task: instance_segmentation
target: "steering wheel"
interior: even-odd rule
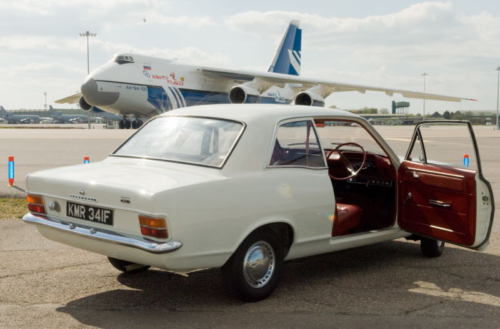
[[[347,142],[349,143],[344,143],[340,144],[334,149],[328,152],[326,156],[327,160],[341,161],[344,165],[346,170],[349,174],[345,177],[337,177],[330,174],[330,177],[335,180],[342,181],[354,177],[359,174],[366,162],[367,157],[367,153],[361,145],[351,142]],[[354,146],[360,149],[363,156],[362,161],[358,168],[354,168],[351,162],[343,153],[342,147],[346,146]]]

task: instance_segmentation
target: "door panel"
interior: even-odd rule
[[[475,172],[465,170],[432,165],[425,165],[404,160],[399,169],[400,184],[399,197],[402,202],[399,214],[399,225],[406,230],[419,235],[427,236],[464,245],[473,245],[475,238],[476,199],[475,194]]]
[[[398,170],[398,223],[401,228],[417,235],[446,241],[472,248],[482,248],[488,241],[493,221],[494,205],[493,194],[489,183],[482,174],[479,152],[471,123],[462,121],[421,122],[417,125],[408,151]]]

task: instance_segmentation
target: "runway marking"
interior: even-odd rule
[[[487,294],[482,292],[472,291],[468,291],[457,288],[451,288],[446,291],[439,287],[435,284],[430,282],[420,281],[414,282],[419,288],[413,288],[408,290],[412,292],[432,296],[467,302],[482,304],[492,306],[500,307],[500,298],[493,295]]]

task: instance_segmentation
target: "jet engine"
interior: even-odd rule
[[[236,85],[231,88],[229,94],[229,102],[239,104],[244,103],[255,103],[259,102],[260,98],[260,93],[252,87],[245,85]]]
[[[78,102],[81,109],[88,111],[89,110],[92,108],[92,105],[88,104],[86,100],[85,101],[84,97],[80,97],[79,102]]]
[[[297,105],[318,106],[324,106],[324,99],[314,91],[310,89],[305,91],[304,91],[297,94],[295,98],[295,104]]]

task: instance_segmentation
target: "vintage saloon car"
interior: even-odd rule
[[[265,105],[214,105],[188,108],[169,112],[151,120],[102,162],[52,169],[30,174],[27,180],[29,213],[23,217],[25,222],[35,224],[42,235],[53,240],[108,256],[111,264],[121,271],[140,271],[152,266],[175,272],[185,272],[209,268],[221,268],[228,287],[244,300],[254,301],[268,297],[278,284],[284,261],[405,237],[421,240],[421,249],[424,256],[435,257],[441,254],[445,241],[476,249],[483,248],[488,241],[494,212],[492,190],[482,174],[478,150],[471,125],[466,122],[428,122],[417,125],[405,157],[401,159],[365,119],[347,112],[313,107]],[[444,143],[435,132],[444,129],[459,133],[459,139]]]

